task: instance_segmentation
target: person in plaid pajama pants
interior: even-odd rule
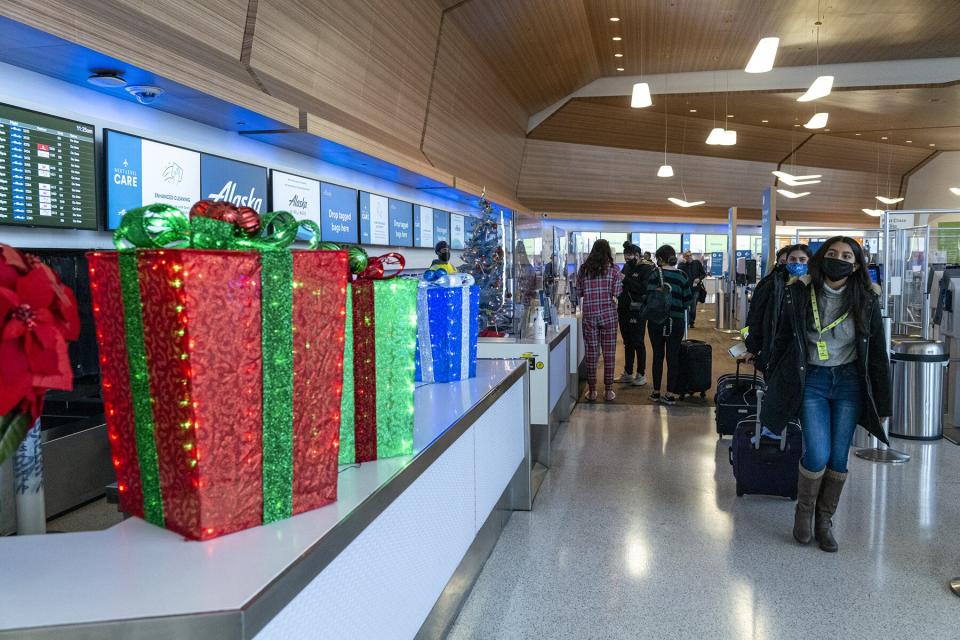
[[[622,290],[623,276],[614,263],[613,255],[608,241],[601,239],[595,242],[589,255],[577,274],[577,284],[582,303],[583,328],[588,385],[587,400],[594,401],[597,397],[597,365],[601,348],[603,350],[605,398],[609,402],[615,399],[613,388],[614,381],[618,318],[617,312],[618,298]]]

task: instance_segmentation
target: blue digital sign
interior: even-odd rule
[[[321,183],[321,220],[322,240],[331,242],[358,243],[358,191],[353,189],[326,183]]]
[[[440,211],[435,209],[433,212],[434,220],[434,239],[435,243],[442,241],[440,240],[450,243],[450,214],[445,211]]]
[[[226,201],[238,206],[250,207],[260,213],[266,213],[267,168],[221,157],[201,153],[200,172],[200,181],[203,198],[218,201]]]
[[[454,214],[450,214],[450,245],[452,249],[464,249],[464,226],[465,224],[463,215]]]
[[[385,246],[390,245],[388,199],[383,196],[360,191],[359,198],[359,217],[360,239],[361,244]]]
[[[389,198],[389,244],[393,246],[412,247],[414,238],[413,219],[413,205],[410,203]]]

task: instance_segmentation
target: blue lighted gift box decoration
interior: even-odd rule
[[[416,354],[416,382],[442,383],[466,379],[476,376],[479,304],[480,291],[469,274],[447,274],[434,270],[427,272],[418,289],[417,313],[418,317],[418,334]]]

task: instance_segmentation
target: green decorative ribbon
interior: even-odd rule
[[[127,211],[114,235],[114,244],[121,250],[119,255],[127,340],[127,353],[131,377],[137,450],[143,487],[145,520],[163,526],[163,510],[145,344],[136,254],[135,249],[202,249],[255,250],[261,253],[261,306],[263,478],[263,522],[268,523],[292,516],[293,494],[293,256],[287,249],[296,239],[301,227],[310,232],[309,249],[317,249],[320,244],[320,228],[314,221],[296,219],[292,214],[282,211],[265,214],[261,219],[261,233],[249,237],[231,223],[204,217],[189,218],[177,208],[156,204]]]
[[[158,456],[154,433],[155,429],[145,342],[140,289],[136,254],[132,252],[124,251],[119,253],[119,269],[124,318],[127,357],[130,377],[134,427],[134,436],[142,488],[144,519],[159,526],[164,526],[163,504],[160,485]]]
[[[247,236],[233,224],[212,218],[200,217],[189,218],[180,210],[168,205],[154,204],[128,211],[123,217],[120,225],[114,233],[114,243],[117,249],[139,248],[146,249],[179,248],[257,250],[263,251],[287,249],[296,239],[301,227],[310,233],[309,248],[316,249],[320,244],[320,227],[312,220],[297,220],[290,212],[278,211],[265,214],[261,219],[261,234]]]

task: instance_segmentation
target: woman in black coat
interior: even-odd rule
[[[804,451],[799,470],[798,499],[793,533],[798,542],[806,544],[815,537],[824,551],[836,551],[838,547],[832,532],[832,522],[847,474],[848,451],[858,423],[886,443],[882,422],[891,415],[891,390],[887,341],[881,317],[879,291],[870,280],[862,249],[854,239],[837,236],[823,244],[810,263],[809,274],[788,286],[784,296],[782,315],[768,368],[768,389],[761,416],[763,424],[775,432],[781,432],[788,421],[799,417],[803,431]]]
[[[777,254],[777,263],[773,270],[755,286],[746,320],[746,336],[744,342],[748,352],[744,358],[748,361],[753,361],[758,370],[765,371],[771,355],[774,341],[780,321],[783,298],[787,285],[796,279],[806,274],[812,254],[805,243],[783,247]]]

